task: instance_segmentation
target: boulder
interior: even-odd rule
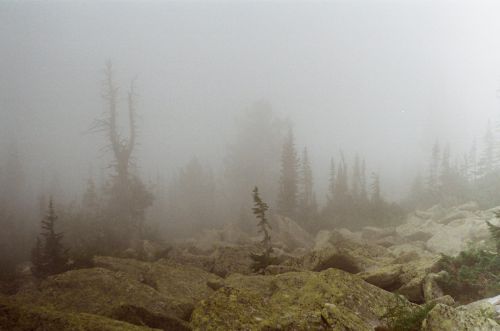
[[[389,247],[388,249],[392,254],[396,256],[396,258],[399,262],[394,263],[404,263],[413,260],[421,258],[430,257],[435,255],[435,253],[432,253],[425,249],[425,242],[415,242],[396,245]]]
[[[121,271],[114,271],[102,268],[90,268],[70,271],[49,277],[41,282],[38,291],[24,291],[17,293],[14,297],[15,301],[41,306],[50,306],[56,310],[67,313],[85,313],[104,316],[138,325],[144,325],[155,328],[168,329],[187,330],[186,322],[179,318],[185,311],[184,307],[172,305],[167,298],[160,294],[156,289]]]
[[[95,257],[94,262],[95,266],[101,267],[113,271],[122,272],[140,282],[153,288],[162,295],[164,299],[168,301],[168,306],[175,311],[177,317],[184,320],[188,320],[191,312],[197,302],[212,294],[213,290],[206,284],[210,282],[220,281],[220,277],[195,267],[176,264],[174,264],[161,260],[155,263],[149,263],[133,260],[108,257]]]
[[[4,298],[0,298],[0,330],[6,330],[29,331],[33,330],[56,331],[72,331],[76,330],[85,331],[138,331],[159,330],[143,326],[139,326],[93,314],[60,312],[49,307],[28,305],[23,305],[11,300]]]
[[[414,217],[410,217],[407,222],[403,224],[398,226],[395,230],[398,235],[410,241],[426,241],[433,236],[435,232],[439,230],[444,225],[439,224],[432,220],[423,220],[419,218]]]
[[[315,248],[304,256],[286,261],[284,264],[293,266],[298,269],[317,271],[321,271],[330,268],[337,268],[352,273],[357,273],[389,264],[395,257],[384,247],[372,244],[360,243],[346,237],[337,231],[320,231],[317,236]]]
[[[457,207],[458,210],[465,211],[474,212],[479,210],[479,206],[477,202],[473,201],[471,201]]]
[[[472,218],[470,219],[461,219],[452,221],[448,225],[441,228],[436,228],[434,234],[426,243],[427,250],[437,253],[441,253],[449,255],[457,255],[460,251],[465,250],[472,241],[473,242],[489,238],[489,232],[486,222],[482,219]]]
[[[490,317],[487,311],[473,309],[469,309],[465,307],[454,308],[443,304],[437,304],[428,314],[425,320],[423,321],[421,331],[445,331],[468,330],[495,331],[500,331],[500,325]]]
[[[225,286],[197,306],[192,314],[191,325],[194,330],[318,330],[324,329],[369,331],[383,324],[382,320],[387,308],[393,304],[395,298],[392,294],[365,282],[358,277],[337,269],[329,269],[321,272],[293,272],[272,276],[247,276],[234,274],[226,279]]]
[[[438,259],[430,259],[424,258],[404,264],[390,264],[377,268],[372,269],[358,274],[360,277],[369,283],[386,290],[404,295],[409,300],[416,303],[421,303],[425,301],[424,294],[424,287],[425,281],[429,274],[436,269]],[[433,298],[444,295],[436,293]]]
[[[275,215],[272,220],[271,239],[274,244],[280,244],[284,250],[290,252],[298,248],[303,248],[310,249],[314,243],[314,241],[311,235],[301,227],[301,226],[291,219],[280,215]]]
[[[438,280],[442,278],[446,275],[446,271],[442,271],[438,273],[430,273],[424,278],[423,285],[423,295],[425,302],[429,302],[444,296],[443,291],[438,284]]]
[[[399,264],[390,265],[379,268],[369,271],[363,272],[358,275],[364,280],[369,283],[388,291],[395,291],[403,285],[401,282],[401,277],[403,270],[403,266]]]
[[[423,287],[425,279],[429,273],[436,272],[438,268],[439,256],[435,256],[430,258],[423,258],[403,265],[402,271],[400,279],[403,285],[397,290],[398,293],[403,295],[412,302],[419,303],[424,303],[425,301]]]
[[[470,303],[464,306],[466,309],[473,310],[480,310],[489,312],[493,317],[496,321],[500,323],[500,295],[493,297],[484,299]]]
[[[219,277],[197,268],[188,266],[174,265],[162,260],[154,263],[143,262],[135,260],[106,257],[96,257],[94,260],[95,268],[73,270],[49,277],[41,282],[38,289],[21,291],[13,297],[21,303],[31,303],[43,306],[50,305],[59,311],[95,314],[139,325],[165,329],[184,330],[196,303],[212,294],[214,290],[206,284],[210,281],[217,281]]]
[[[395,233],[394,229],[390,228],[381,228],[370,226],[364,226],[361,231],[361,235],[362,239],[369,241],[373,241],[388,237],[394,235]]]
[[[193,254],[189,249],[173,248],[165,259],[169,263],[196,267],[209,272],[212,272],[214,263],[214,257],[209,255]]]
[[[253,272],[252,267],[253,261],[250,257],[251,253],[260,253],[259,247],[253,246],[235,246],[233,247],[218,247],[210,257],[213,261],[212,272],[218,276],[225,277],[233,273],[250,274]]]

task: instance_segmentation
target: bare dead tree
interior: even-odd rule
[[[117,225],[124,231],[131,237],[135,239],[142,236],[144,216],[144,210],[152,203],[152,195],[148,191],[137,175],[130,172],[133,165],[133,153],[137,143],[136,104],[135,79],[132,80],[127,95],[128,127],[128,137],[123,136],[120,132],[118,124],[118,104],[119,88],[115,83],[112,65],[109,60],[105,65],[102,97],[106,106],[102,118],[96,120],[93,126],[93,132],[103,132],[107,140],[106,150],[112,151],[113,159],[110,166],[115,170],[110,185],[110,200],[109,207],[111,215]]]

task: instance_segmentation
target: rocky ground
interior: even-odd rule
[[[420,330],[500,330],[500,296],[469,303],[457,302],[441,290],[437,281],[443,275],[438,263],[441,253],[454,255],[471,245],[486,245],[489,235],[485,219],[498,224],[493,210],[481,211],[474,202],[452,208],[435,207],[411,214],[405,224],[394,228],[367,227],[357,233],[342,229],[334,231],[320,231],[314,238],[291,220],[278,216],[274,217],[272,236],[278,263],[266,268],[262,276],[252,273],[250,253],[258,251],[255,238],[248,237],[234,226],[229,225],[219,230],[208,231],[198,238],[178,245],[169,250],[149,242],[143,242],[147,262],[134,259],[134,252],[127,252],[128,258],[95,257],[93,268],[73,270],[36,282],[25,269],[16,293],[6,291],[0,298],[0,330],[304,330],[388,330],[389,319],[395,308],[413,315],[425,310]],[[404,298],[398,298],[394,293],[402,294]]]

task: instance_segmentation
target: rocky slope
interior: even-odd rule
[[[258,251],[255,238],[248,237],[232,226],[206,232],[203,238],[177,246],[167,251],[160,248],[161,254],[147,254],[147,262],[128,258],[96,257],[92,268],[73,270],[38,281],[26,277],[18,292],[12,295],[0,297],[0,330],[221,330],[387,330],[391,321],[388,317],[396,305],[403,306],[408,319],[418,315],[422,307],[429,307],[427,314],[417,321],[422,330],[500,330],[500,297],[495,297],[461,307],[439,288],[437,280],[442,276],[438,267],[439,253],[456,254],[470,242],[481,245],[487,244],[488,234],[484,220],[494,220],[494,210],[481,211],[471,203],[450,209],[436,207],[411,214],[406,223],[394,228],[383,229],[368,227],[356,233],[347,230],[321,231],[314,238],[288,218],[276,217],[273,232],[277,265],[268,266],[262,275],[252,274],[250,253]],[[403,300],[396,300],[395,293],[403,295]],[[450,244],[442,241],[445,236]]]

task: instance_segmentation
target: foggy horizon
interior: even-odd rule
[[[120,3],[84,1],[80,2],[5,2],[0,5],[2,46],[1,65],[2,152],[16,140],[27,173],[38,180],[43,175],[48,182],[55,172],[75,195],[90,173],[97,177],[107,166],[101,135],[86,133],[104,108],[101,97],[102,71],[107,60],[112,61],[122,93],[126,91],[131,79],[136,76],[139,97],[140,131],[136,159],[145,179],[154,179],[158,173],[168,179],[194,156],[220,176],[228,146],[235,137],[237,118],[254,103],[263,100],[270,104],[276,116],[292,122],[299,152],[307,145],[312,162],[319,196],[326,192],[329,160],[343,151],[350,163],[356,153],[366,158],[369,169],[380,172],[385,195],[398,201],[406,192],[416,172],[425,170],[433,143],[450,144],[453,155],[459,157],[468,151],[474,136],[481,145],[488,119],[496,126],[499,111],[500,43],[495,37],[500,30],[494,14],[500,7],[492,1],[473,5],[467,2],[425,2],[405,1],[309,3],[221,2],[172,2]],[[120,112],[125,116],[124,100],[122,95]]]

